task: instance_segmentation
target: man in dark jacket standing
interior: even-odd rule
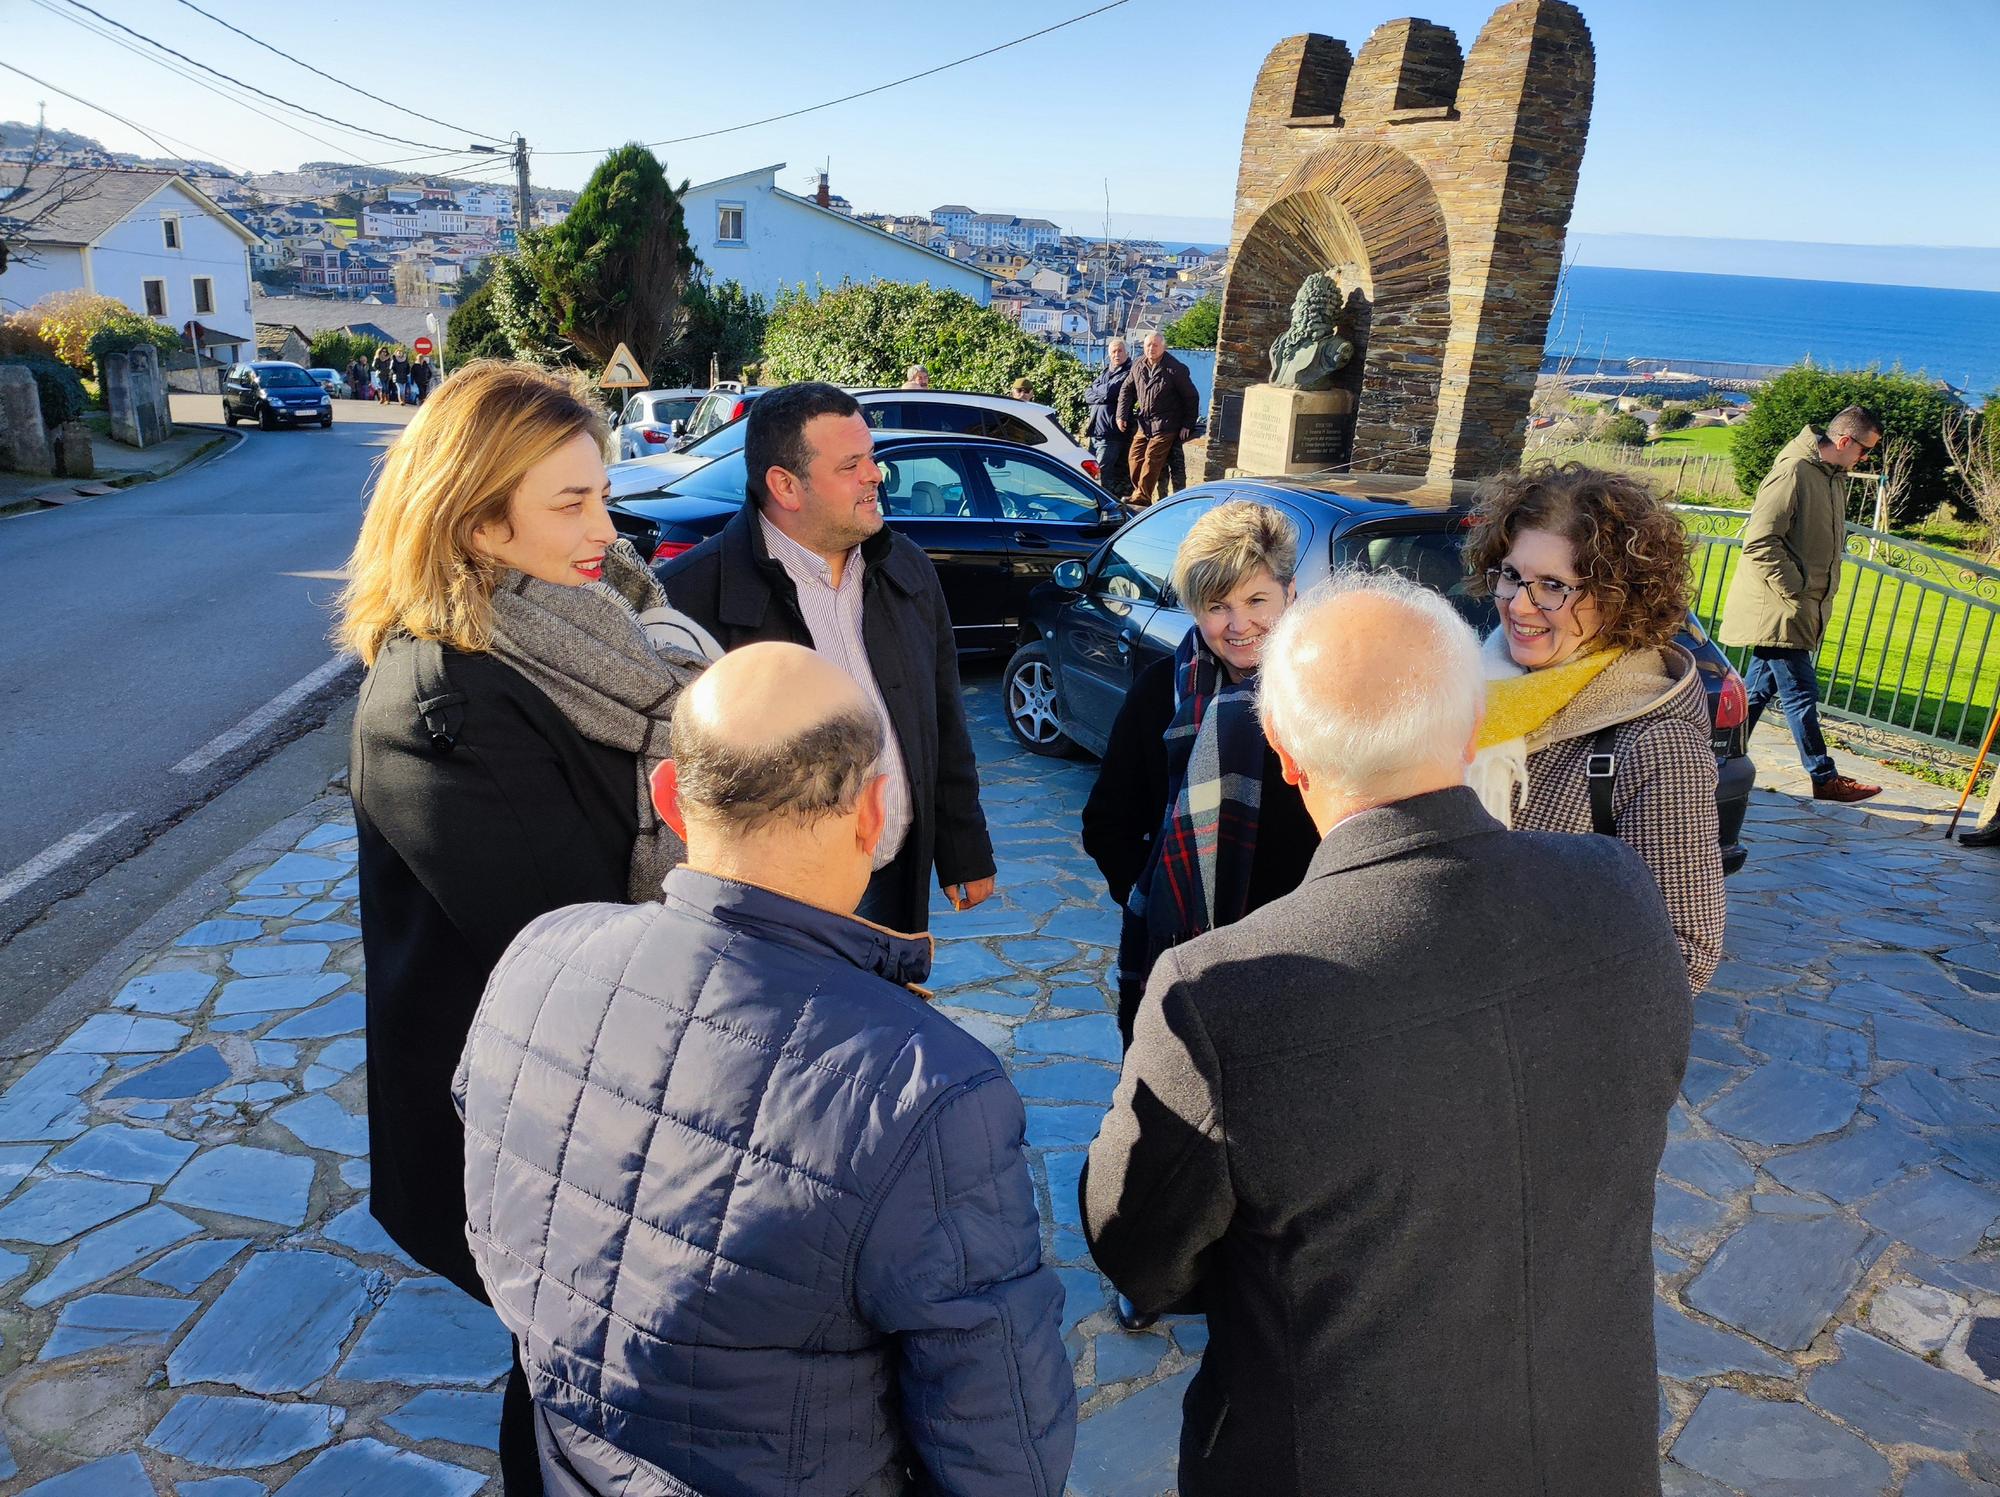
[[[884,721],[888,824],[859,914],[902,932],[928,929],[931,870],[956,909],[969,909],[992,894],[996,866],[978,795],[978,776],[960,690],[953,627],[935,568],[919,546],[885,527],[878,499],[881,473],[871,457],[873,433],[854,398],[830,384],[806,383],[775,389],[751,406],[744,439],[749,497],[721,532],[665,566],[660,574],[670,601],[730,650],[755,641],[782,640],[813,648],[841,666],[873,702]]]
[[[545,1486],[554,1497],[716,1496],[1061,1497],[1073,1449],[1076,1393],[1061,1338],[1062,1286],[1040,1256],[1039,1221],[1023,1149],[1023,1104],[995,1057],[908,987],[927,976],[932,945],[851,918],[886,821],[880,716],[859,687],[828,659],[789,644],[764,643],[727,655],[680,698],[654,791],[660,812],[688,842],[688,862],[667,875],[661,904],[572,906],[536,920],[515,940],[488,983],[453,1091],[466,1123],[467,1236],[498,1313],[519,1341],[534,1396]]]
[[[1123,337],[1113,337],[1106,345],[1106,366],[1085,393],[1090,412],[1087,435],[1099,467],[1098,482],[1116,497],[1123,498],[1132,491],[1126,453],[1130,444],[1126,434],[1119,429],[1118,411],[1119,397],[1131,373],[1129,352]]]
[[[1135,365],[1116,403],[1118,430],[1129,438],[1128,460],[1133,484],[1132,503],[1145,507],[1166,492],[1170,457],[1175,447],[1189,438],[1199,416],[1199,397],[1186,366],[1167,351],[1163,336],[1155,330],[1144,338],[1144,358]]]
[[[1745,676],[1749,709],[1747,732],[1753,735],[1760,716],[1775,698],[1787,718],[1816,799],[1852,803],[1880,794],[1880,788],[1838,773],[1824,741],[1818,710],[1819,693],[1814,661],[1839,587],[1845,551],[1845,510],[1848,474],[1880,445],[1883,434],[1878,420],[1862,407],[1848,407],[1831,419],[1824,433],[1808,425],[1782,449],[1760,485],[1742,535],[1740,564],[1732,577],[1717,633],[1726,645],[1749,647],[1752,658]]]
[[[1370,1497],[1597,1497],[1658,1491],[1651,1242],[1654,1177],[1687,1053],[1691,1019],[1682,957],[1655,881],[1638,855],[1613,838],[1503,831],[1463,783],[1483,698],[1477,641],[1442,598],[1392,575],[1361,577],[1295,603],[1264,648],[1260,711],[1269,740],[1324,838],[1300,890],[1166,953],[1152,972],[1113,1105],[1091,1150],[1080,1194],[1094,1258],[1142,1312],[1194,1298],[1207,1312],[1211,1343],[1185,1398],[1178,1487],[1184,1497],[1368,1493]]]

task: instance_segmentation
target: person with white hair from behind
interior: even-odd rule
[[[1443,598],[1393,575],[1343,574],[1291,606],[1262,652],[1260,713],[1270,742],[1323,837],[1300,889],[1164,953],[1152,969],[1119,1085],[1080,1184],[1085,1230],[1096,1263],[1141,1312],[1198,1309],[1208,1315],[1210,1345],[1185,1397],[1178,1484],[1183,1497],[1364,1491],[1382,1497],[1477,1491],[1487,1497],[1584,1497],[1657,1488],[1650,1234],[1654,1176],[1687,1053],[1690,1017],[1681,953],[1657,884],[1639,856],[1615,838],[1506,831],[1464,782],[1483,706],[1477,639]]]

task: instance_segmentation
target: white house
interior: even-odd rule
[[[511,193],[504,190],[492,188],[470,188],[460,190],[458,201],[465,214],[500,219],[512,219],[514,212],[514,199]]]
[[[1059,336],[1081,338],[1089,336],[1092,331],[1090,316],[1084,311],[1060,305],[1026,305],[1020,311],[1019,324],[1023,332],[1051,339]]]
[[[415,203],[396,199],[364,204],[360,225],[361,236],[370,239],[417,239],[427,232],[425,222],[428,209],[418,207]]]
[[[427,202],[420,206],[419,215],[425,234],[457,235],[466,232],[466,215],[460,206],[449,200]]]
[[[251,255],[258,238],[186,179],[170,172],[118,170],[78,173],[77,194],[41,218],[20,237],[31,253],[11,258],[0,278],[0,308],[18,310],[53,292],[78,289],[117,298],[137,312],[168,324],[186,337],[189,323],[201,323],[201,342],[209,352],[228,358],[227,347],[252,345]],[[44,171],[61,172],[63,168],[43,168],[32,174],[31,191]]]
[[[880,280],[928,284],[961,292],[984,306],[989,300],[990,276],[982,269],[950,259],[908,239],[878,230],[817,201],[776,186],[783,162],[688,188],[682,203],[691,244],[715,282],[732,280],[772,301],[780,291],[803,285],[809,290]]]
[[[938,206],[932,210],[930,216],[931,223],[942,229],[952,238],[965,238],[975,213],[970,207],[958,204]]]

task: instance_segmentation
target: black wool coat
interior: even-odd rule
[[[1178,1482],[1183,1497],[1445,1497],[1642,1497],[1659,1489],[1651,1239],[1655,1173],[1688,1050],[1691,1017],[1684,963],[1655,878],[1632,849],[1609,837],[1505,831],[1463,786],[1364,811],[1329,830],[1299,891],[1162,955],[1149,981],[1113,1104],[1091,1149],[1080,1189],[1086,1235],[1098,1266],[1143,1310],[1196,1297],[1207,1312],[1211,1342],[1185,1396]]]
[[[896,892],[902,914],[891,924],[904,932],[928,929],[930,871],[945,887],[993,876],[996,864],[978,793],[977,766],[964,712],[951,618],[934,565],[915,543],[885,527],[863,543],[863,639],[870,664],[889,712],[910,784],[912,821],[906,845],[907,886]],[[754,505],[747,502],[721,531],[658,570],[670,603],[707,629],[726,651],[760,641],[784,641],[812,648],[813,640],[798,603],[796,588],[782,566],[769,555]]]
[[[352,735],[350,781],[359,838],[359,884],[366,978],[371,1212],[410,1257],[482,1299],[486,1297],[465,1241],[464,1140],[450,1088],[485,982],[509,943],[533,918],[569,904],[626,901],[629,860],[637,829],[634,756],[584,739],[541,690],[498,659],[399,636],[386,643],[363,683]]]

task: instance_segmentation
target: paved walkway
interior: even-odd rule
[[[343,801],[330,797],[291,850],[237,878],[231,897],[124,974],[102,1008],[52,1048],[14,1063],[0,1105],[0,1378],[0,1491],[51,1497],[465,1496],[488,1488],[506,1342],[487,1312],[399,1257],[368,1218],[354,849]],[[1753,862],[1731,885],[1729,959],[1698,1006],[1694,1055],[1661,1174],[1656,1228],[1662,1443],[1669,1494],[1999,1493],[2000,1423],[2000,1260],[1984,1251],[2000,1211],[2000,861],[1938,840],[1935,792],[1909,787],[1868,808],[1826,808],[1760,791],[1752,815]],[[1198,1319],[1121,1333],[1076,1228],[1075,1178],[1115,1079],[1118,1039],[1104,996],[1116,920],[1073,836],[1093,767],[1016,754],[988,679],[970,691],[1004,895],[967,916],[940,915],[939,1003],[1009,1060],[1027,1103],[1049,1255],[1061,1272],[1084,1417],[1071,1489],[1081,1497],[1156,1497],[1172,1488],[1179,1398],[1205,1342]]]

